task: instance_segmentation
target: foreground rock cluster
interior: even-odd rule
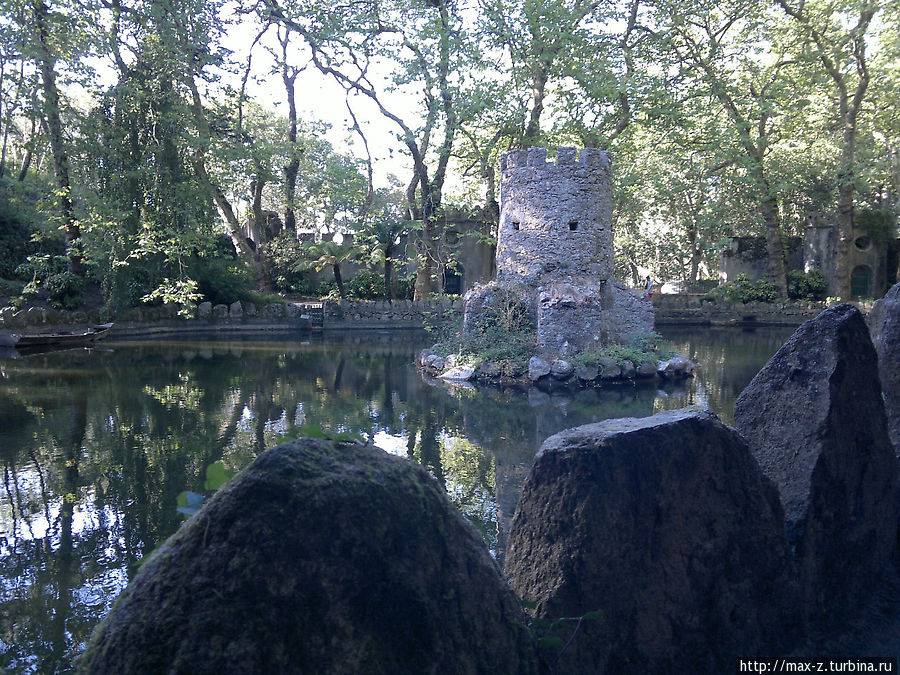
[[[897,554],[898,472],[879,385],[878,356],[859,311],[843,304],[805,324],[763,368],[739,399],[734,430],[703,410],[668,411],[648,418],[611,420],[561,432],[545,441],[528,476],[509,537],[504,579],[478,537],[422,468],[367,446],[308,440],[291,442],[267,451],[219,492],[145,563],[94,635],[80,665],[84,672],[575,673],[732,673],[736,660],[802,653],[808,636],[852,615]]]
[[[796,653],[811,634],[835,629],[864,603],[897,552],[898,473],[896,456],[888,438],[875,351],[860,312],[843,304],[804,324],[752,381],[736,403],[736,430],[727,428],[709,412],[674,411],[643,419],[614,420],[561,432],[544,442],[525,484],[508,541],[506,572],[515,593],[533,602],[537,618],[584,617],[576,631],[570,623],[547,637],[559,639],[565,648],[545,656],[557,672],[732,672],[736,658]]]

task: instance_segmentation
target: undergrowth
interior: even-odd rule
[[[642,363],[649,362],[654,364],[672,357],[677,353],[662,341],[662,336],[654,331],[635,333],[629,336],[624,344],[612,344],[584,351],[571,358],[575,366],[596,366],[600,364],[602,358],[613,358],[620,367],[624,367],[626,361],[630,361],[637,369]]]

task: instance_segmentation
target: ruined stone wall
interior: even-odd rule
[[[544,147],[509,152],[501,158],[501,210],[497,249],[497,278],[502,281],[514,276],[528,282],[546,283],[550,279],[578,280],[582,283],[600,283],[613,277],[612,194],[610,163],[607,152],[595,149],[584,149],[576,156],[575,148],[557,148],[557,162],[548,162]]]

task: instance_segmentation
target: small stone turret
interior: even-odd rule
[[[544,147],[510,152],[501,157],[501,210],[497,249],[497,278],[501,281],[549,282],[559,278],[594,285],[608,281],[613,275],[612,199],[610,162],[607,152],[588,148],[582,150],[577,158],[575,148],[558,148],[556,164],[547,161]]]
[[[497,278],[489,284],[467,293],[464,330],[474,326],[499,303],[508,305],[512,296],[527,307],[537,328],[537,346],[542,355],[567,356],[614,341],[623,341],[629,334],[650,331],[653,327],[652,305],[613,279],[612,184],[610,158],[606,151],[589,148],[580,150],[562,147],[557,149],[556,162],[547,162],[547,149],[537,148],[509,152],[501,157],[501,207],[497,248]]]

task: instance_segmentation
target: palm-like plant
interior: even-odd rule
[[[346,298],[340,267],[344,263],[351,262],[359,258],[365,251],[362,247],[350,242],[337,243],[333,241],[324,241],[317,243],[312,243],[303,247],[302,252],[303,258],[296,264],[295,271],[313,269],[320,271],[327,267],[331,267],[341,299]]]
[[[409,222],[385,217],[368,223],[361,232],[370,245],[371,251],[371,261],[375,264],[382,264],[384,271],[384,295],[386,300],[392,300],[396,293],[395,280],[393,273],[393,264],[401,236],[409,230]]]

